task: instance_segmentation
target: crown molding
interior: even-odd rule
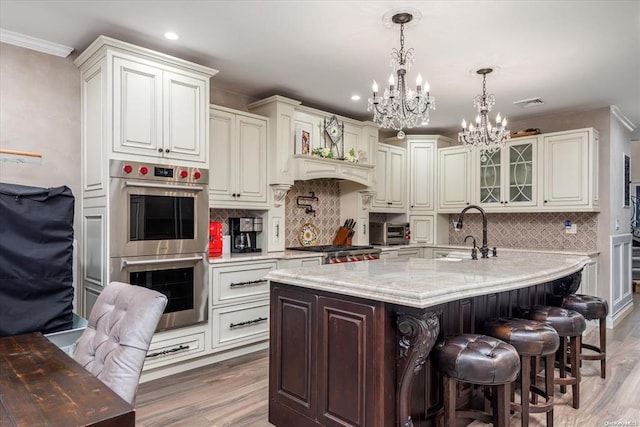
[[[74,49],[71,47],[29,36],[15,32],[0,28],[0,42],[9,44],[37,51],[56,56],[66,58]]]
[[[635,130],[636,126],[624,115],[616,105],[611,105],[610,108],[611,113],[614,117],[618,119],[619,122],[631,132]]]

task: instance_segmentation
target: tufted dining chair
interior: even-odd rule
[[[90,313],[87,327],[77,342],[73,355],[75,360],[133,406],[141,372],[152,337],[168,300],[165,295],[147,288],[118,282],[111,282],[98,297]]]

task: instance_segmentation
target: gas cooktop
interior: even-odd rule
[[[293,250],[325,253],[330,252],[357,251],[358,250],[373,249],[373,246],[367,246],[337,245],[318,245],[314,246],[290,247],[286,249]]]

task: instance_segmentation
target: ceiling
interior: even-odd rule
[[[437,106],[426,129],[431,133],[454,132],[464,116],[469,122],[476,114],[471,101],[482,90],[482,79],[474,71],[480,68],[491,67],[498,69],[487,78],[487,91],[497,96],[493,113],[499,112],[511,121],[565,111],[579,111],[614,105],[637,127],[632,137],[640,140],[640,1],[593,0],[425,1],[235,0],[165,1],[79,0],[0,0],[0,28],[74,47],[79,53],[101,34],[170,54],[220,70],[211,83],[221,89],[256,98],[279,94],[299,100],[305,104],[361,120],[372,118],[366,107],[373,79],[383,86],[390,75],[389,56],[392,48],[399,48],[399,27],[383,23],[383,14],[412,7],[421,13],[420,19],[407,25],[405,31],[405,48],[413,47],[416,60],[407,80],[413,85],[418,70],[429,83]],[[537,97],[541,97],[545,104],[522,110],[512,102]],[[170,30],[181,35],[178,41],[165,40],[162,35]],[[350,99],[353,93],[362,96],[356,103]]]

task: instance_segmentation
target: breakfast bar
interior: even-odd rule
[[[474,261],[464,256],[433,259],[418,258],[370,261],[271,271],[267,276],[271,284],[269,419],[273,425],[321,426],[338,425],[361,426],[432,426],[442,406],[442,381],[428,354],[438,339],[462,333],[475,333],[486,319],[499,316],[511,317],[513,309],[520,306],[544,303],[557,283],[579,281],[583,267],[589,262],[589,257],[556,253],[527,253],[515,251],[503,251],[498,256]],[[470,385],[459,390],[459,403],[474,405],[476,391]]]

